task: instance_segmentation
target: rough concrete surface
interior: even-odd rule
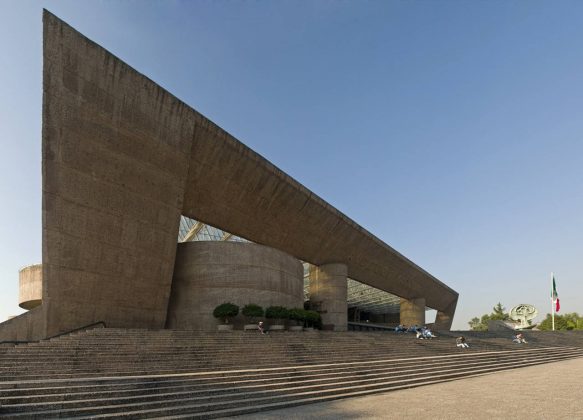
[[[178,245],[168,316],[167,327],[173,329],[187,329],[215,331],[219,322],[213,315],[214,308],[221,303],[230,302],[239,306],[241,311],[245,305],[252,303],[259,305],[265,309],[270,306],[303,307],[304,293],[303,266],[298,260],[278,250],[257,244],[221,241],[199,241],[182,243]],[[230,321],[236,328],[243,329],[243,324],[251,322],[241,314]]]
[[[42,264],[37,264],[22,268],[19,272],[19,306],[24,309],[30,310],[40,305],[42,301]]]
[[[542,419],[563,420],[583,419],[583,412],[581,404],[583,397],[583,358],[500,372],[467,379],[363,397],[339,400],[235,417],[240,420],[310,419],[325,420],[352,419],[502,419],[525,420]]]
[[[347,266],[344,264],[328,264],[320,266],[310,266],[310,301],[318,306],[322,316],[322,322],[325,329],[329,329],[337,331],[347,331]]]
[[[419,325],[425,325],[425,310],[426,302],[424,298],[410,299],[411,300],[401,298],[400,303],[400,324],[408,326]]]

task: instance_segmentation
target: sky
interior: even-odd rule
[[[24,311],[18,308],[18,270],[41,261],[41,161],[42,11],[44,7],[218,124],[325,200],[460,294],[453,328],[467,329],[470,318],[490,312],[498,301],[508,308],[524,303],[534,304],[542,315],[550,312],[550,272],[555,272],[562,312],[583,312],[583,30],[581,1],[288,1],[22,1],[0,0],[3,18],[0,33],[0,321]]]

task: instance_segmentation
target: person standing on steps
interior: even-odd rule
[[[258,329],[261,334],[266,334],[267,332],[265,330],[264,324],[261,320],[258,324]]]

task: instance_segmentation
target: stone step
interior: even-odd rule
[[[448,355],[395,359],[382,359],[371,361],[354,361],[341,363],[313,364],[302,367],[295,366],[269,368],[269,371],[280,372],[278,371],[295,372],[302,369],[312,369],[326,367],[329,369],[340,369],[345,370],[353,367],[375,365],[389,363],[395,366],[405,363],[423,363],[429,361],[441,361],[456,358],[464,358],[468,360],[479,360],[483,358],[499,357],[503,357],[514,354],[518,356],[532,354],[540,354],[544,352],[560,352],[567,351],[578,352],[578,348],[555,348],[544,349],[532,349],[524,348],[513,351],[497,352],[488,352],[471,354],[467,352],[461,352],[456,355],[452,354]],[[229,369],[226,373],[213,371],[214,372],[202,372],[192,373],[192,376],[198,378],[210,375],[217,376],[230,375],[233,371]],[[33,380],[25,381],[21,380],[16,382],[6,382],[0,383],[0,388],[12,387],[16,384],[22,383],[26,385],[37,383],[37,380]],[[257,369],[240,369],[236,372],[255,372]],[[66,381],[65,378],[60,380],[54,380],[53,382],[58,384]],[[190,374],[186,373],[178,376],[187,376]],[[79,378],[73,381],[79,381]]]
[[[69,349],[58,348],[46,350],[42,352],[34,351],[12,353],[1,355],[0,360],[11,359],[16,360],[40,356],[53,356],[62,358],[74,356],[99,356],[103,357],[120,356],[135,356],[136,354],[149,355],[167,354],[171,352],[181,355],[209,355],[208,351],[213,350],[219,351],[225,355],[232,355],[236,354],[243,356],[250,354],[241,352],[241,348],[226,350],[220,347],[209,347],[203,348],[160,349],[150,348],[121,349],[117,348]],[[331,353],[341,350],[345,352],[353,350],[359,352],[355,354],[365,353],[396,352],[402,351],[405,347],[409,350],[441,350],[455,348],[455,342],[449,342],[418,343],[416,342],[404,344],[400,343],[392,346],[375,346],[371,348],[363,348],[337,347],[317,348],[306,346],[300,348],[293,346],[279,346],[268,343],[260,345],[245,344],[246,348],[266,350],[274,353],[278,352],[295,353],[308,350],[323,353]],[[504,345],[485,345],[481,343],[472,343],[471,348],[512,348],[517,346],[512,343]],[[531,345],[531,347],[545,347],[549,345]]]
[[[75,417],[112,417],[141,418],[170,416],[174,417],[209,418],[319,401],[462,378],[507,369],[583,356],[583,334],[525,334],[530,345],[520,346],[511,343],[511,334],[465,334],[472,348],[462,350],[455,347],[455,338],[459,333],[444,333],[434,340],[417,340],[413,335],[378,332],[332,333],[328,332],[282,333],[263,336],[255,332],[205,333],[191,331],[96,329],[35,343],[0,348],[0,415],[28,418]]]
[[[354,380],[382,378],[388,375],[394,378],[421,374],[428,372],[447,369],[452,370],[489,366],[501,363],[514,363],[524,361],[524,355],[514,355],[504,358],[490,356],[477,360],[473,358],[469,361],[461,357],[433,361],[427,366],[419,367],[419,360],[412,360],[399,365],[395,363],[389,366],[385,364],[365,365],[328,369],[321,367],[315,370],[304,368],[293,371],[260,371],[249,373],[234,372],[229,376],[213,376],[184,379],[174,379],[128,383],[122,379],[106,388],[102,384],[71,387],[36,388],[3,390],[0,405],[48,402],[57,399],[61,401],[84,399],[110,395],[120,396],[149,395],[172,392],[200,391],[216,393],[234,386],[238,389],[271,387],[285,379],[286,383],[320,384],[337,382],[339,377],[343,380]],[[530,360],[541,360],[560,357],[571,357],[576,354],[564,351],[551,353],[537,353],[528,355]]]
[[[288,404],[316,397],[340,397],[357,392],[380,392],[398,387],[409,387],[449,380],[524,366],[543,363],[553,360],[561,360],[568,356],[554,358],[526,358],[523,363],[517,364],[515,360],[504,363],[491,364],[479,367],[452,369],[444,371],[439,370],[413,377],[396,379],[389,375],[382,379],[376,379],[338,382],[331,385],[305,385],[295,386],[283,383],[282,387],[273,387],[269,390],[234,392],[218,395],[188,396],[178,395],[164,395],[162,399],[155,400],[133,399],[117,399],[108,401],[105,405],[103,400],[94,401],[88,400],[77,401],[71,404],[63,403],[54,403],[51,410],[48,405],[38,404],[34,408],[42,411],[30,411],[32,407],[3,406],[3,413],[10,415],[20,415],[30,418],[49,418],[55,416],[92,416],[107,415],[144,417],[154,415],[175,415],[179,414],[208,415],[217,410],[251,409],[250,405],[260,405],[280,403]],[[21,409],[26,410],[19,413],[14,411]],[[87,404],[97,404],[88,407]]]
[[[165,362],[155,361],[150,365],[147,361],[135,362],[131,363],[113,360],[110,365],[105,365],[91,361],[75,364],[51,365],[43,369],[31,369],[31,364],[24,367],[17,365],[8,365],[3,367],[0,372],[0,377],[7,381],[7,377],[19,376],[23,379],[27,377],[37,377],[41,373],[46,377],[54,376],[63,377],[82,374],[90,374],[99,375],[108,372],[114,372],[122,374],[135,373],[147,368],[148,372],[178,371],[199,370],[208,370],[209,363],[194,360],[186,362],[169,360]],[[341,363],[347,361],[347,358],[334,358],[330,357],[318,358],[311,357],[307,358],[297,357],[293,362],[303,362],[307,364],[316,364],[324,362],[332,362]],[[222,361],[209,364],[218,367],[223,366],[254,366],[258,363],[256,359],[251,360],[252,363],[245,363],[239,358],[230,363]],[[289,358],[277,358],[273,357],[266,362],[262,362],[263,366],[271,365],[280,366],[290,362]],[[414,356],[413,352],[399,354],[391,355],[391,357]],[[348,359],[353,361],[362,360],[370,360],[371,358],[361,358]],[[388,357],[381,354],[374,358]],[[24,370],[29,372],[22,372]]]
[[[133,368],[151,363],[160,363],[172,361],[168,366],[190,364],[192,367],[202,363],[211,363],[216,359],[215,356],[208,358],[188,358],[184,359],[170,355],[159,358],[142,357],[136,358],[135,354],[130,360],[124,360],[113,355],[108,360],[99,358],[71,360],[70,358],[63,359],[63,363],[57,363],[59,360],[51,360],[50,364],[46,365],[48,358],[42,361],[27,361],[26,368],[35,367],[48,373],[52,368],[62,370],[66,369],[93,368],[107,369],[111,364],[117,367],[126,366],[129,368]],[[322,360],[332,360],[341,361],[347,359],[347,356],[340,357],[336,355],[324,355],[324,357],[319,357],[315,355],[296,355],[292,358],[299,361],[319,363]],[[366,353],[350,360],[368,359],[371,356],[384,356],[399,357],[403,355],[413,356],[416,352],[412,351],[402,352],[384,353]],[[7,373],[17,369],[22,360],[4,360],[2,364],[3,372]],[[256,364],[256,359],[254,355],[244,355],[238,354],[232,359],[232,363],[241,363],[245,361],[251,361],[252,365]],[[284,362],[290,358],[277,354],[269,359],[276,364]],[[444,352],[441,354],[453,354],[460,351],[456,347],[455,351],[450,347],[448,352]],[[231,358],[221,356],[221,364],[225,365]],[[476,351],[476,348],[464,350],[467,352]],[[418,356],[426,353],[417,352]],[[42,367],[47,367],[44,369],[40,369]]]
[[[211,360],[216,359],[216,353],[212,354],[201,352],[151,352],[113,353],[88,353],[65,355],[56,353],[24,355],[20,357],[6,356],[0,357],[0,364],[28,362],[32,364],[44,364],[48,361],[55,362],[74,362],[91,358],[102,363],[109,361],[138,360],[149,360],[154,361],[167,359],[169,356],[176,360],[186,360],[193,359],[202,360],[206,359]],[[231,352],[227,353],[220,353],[222,359],[254,360],[256,351],[260,351],[260,354],[265,354],[284,357],[294,357],[298,356],[309,357],[325,357],[334,356],[338,357],[344,353],[337,351],[325,351],[313,353],[309,352],[284,349],[254,348],[252,353]],[[416,353],[422,354],[432,350],[437,351],[441,354],[454,352],[458,349],[452,343],[440,347],[399,349],[362,350],[354,357],[365,358],[371,355],[394,355]],[[473,346],[467,351],[473,351],[490,349],[495,350],[512,349],[512,346],[501,348],[485,346]],[[548,346],[528,346],[532,348],[539,348]],[[347,353],[344,357],[349,357],[352,355]]]
[[[56,346],[40,348],[19,347],[9,352],[2,353],[3,357],[15,357],[31,355],[47,355],[54,354],[56,349],[67,355],[86,354],[109,354],[113,352],[120,354],[131,354],[143,350],[163,352],[172,351],[187,353],[192,352],[202,352],[214,349],[219,350],[227,354],[235,352],[225,345],[221,346],[203,346],[195,343],[191,345],[177,346],[101,346],[97,345],[85,346],[58,347]],[[345,346],[334,343],[327,345],[310,345],[306,343],[297,344],[291,343],[277,343],[270,340],[256,343],[252,342],[243,343],[249,347],[261,347],[277,349],[298,350],[328,351],[341,349],[348,350],[363,350],[362,346],[357,345]],[[394,349],[404,345],[431,348],[450,347],[454,345],[455,340],[418,340],[410,342],[389,342],[370,346],[371,350],[377,351]],[[516,345],[509,340],[502,342],[470,342],[473,346],[486,347],[511,347]],[[532,343],[533,347],[540,344]],[[549,345],[542,342],[540,345]]]

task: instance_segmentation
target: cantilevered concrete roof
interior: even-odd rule
[[[445,308],[457,299],[457,293],[322,199],[216,125],[203,117],[195,133],[184,203],[183,214],[253,241],[283,250],[302,260],[316,265],[341,262],[348,265],[348,276],[354,279],[405,298],[425,297],[427,306],[440,310]]]

